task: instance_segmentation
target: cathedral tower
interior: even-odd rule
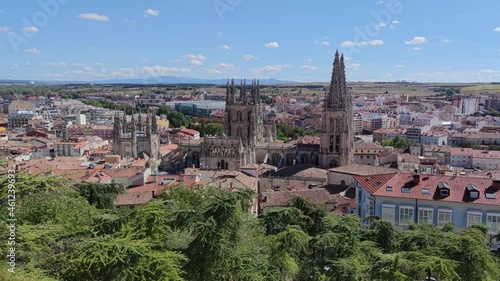
[[[338,50],[335,55],[333,66],[332,76],[329,91],[325,97],[325,106],[322,119],[323,128],[323,133],[320,140],[320,163],[323,168],[330,168],[347,165],[353,163],[353,157],[354,135],[353,122],[352,99],[347,90],[345,71],[344,56],[339,57]]]

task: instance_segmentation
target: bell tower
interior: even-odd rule
[[[347,165],[353,163],[354,132],[353,125],[352,99],[347,90],[345,71],[344,56],[340,57],[337,49],[334,61],[331,81],[329,91],[325,96],[325,105],[322,118],[323,133],[320,140],[320,165],[324,168],[332,168]]]

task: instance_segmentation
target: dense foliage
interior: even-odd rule
[[[386,146],[390,146],[395,148],[404,149],[408,149],[413,143],[414,142],[406,138],[397,136],[393,139],[388,139],[381,142],[381,145],[385,147]]]
[[[227,192],[214,188],[195,189],[182,186],[174,187],[160,198],[136,209],[117,209],[106,203],[120,190],[107,185],[103,191],[97,191],[97,184],[84,184],[75,188],[61,178],[19,173],[16,179],[16,232],[16,274],[8,273],[3,262],[0,268],[0,280],[85,280],[100,281],[145,280],[239,281],[250,280],[359,281],[424,280],[428,275],[440,280],[476,281],[481,280],[500,280],[500,262],[485,245],[484,228],[478,227],[455,231],[450,226],[441,231],[430,225],[413,225],[405,232],[375,217],[370,219],[366,229],[356,216],[335,217],[328,215],[325,209],[299,198],[292,199],[289,208],[273,208],[256,218],[248,213],[248,207],[255,194],[247,190]],[[0,196],[6,201],[7,185],[3,179]],[[1,208],[0,219],[6,221],[7,209]],[[5,242],[8,234],[5,226],[0,232]]]
[[[282,123],[283,124],[278,124],[276,125],[277,135],[277,139],[282,140],[286,142],[290,140],[302,137],[308,135],[314,136],[318,135],[320,131],[318,130],[309,129],[305,129],[300,127],[294,127],[290,125]]]
[[[223,135],[224,129],[224,125],[220,123],[216,123],[211,120],[212,119],[205,118],[193,117],[190,121],[188,127],[188,128],[196,130],[200,132],[200,136],[203,137],[207,135],[214,136],[219,136]]]

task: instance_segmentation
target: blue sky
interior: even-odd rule
[[[388,81],[405,80],[427,82],[500,82],[500,0],[462,1],[400,0],[373,1],[359,0],[319,0],[315,1],[267,0],[53,0],[25,1],[3,0],[0,6],[0,78],[8,79],[55,80],[95,80],[113,78],[134,78],[169,75],[203,78],[274,78],[298,81],[329,81],[332,61],[336,48],[344,52],[347,58],[347,77],[349,81]],[[48,3],[48,9],[39,3]]]

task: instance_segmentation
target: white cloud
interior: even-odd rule
[[[63,62],[50,62],[48,63],[43,63],[44,66],[49,67],[67,67],[67,63]]]
[[[389,77],[392,77],[394,75],[391,73],[386,73],[385,75]]]
[[[403,64],[399,64],[395,66],[399,68],[404,68],[404,65]]]
[[[256,69],[251,70],[254,72],[280,72],[285,68],[290,67],[290,65],[269,65],[262,68]]]
[[[347,67],[352,69],[357,70],[361,67],[361,64],[357,63],[354,63],[347,65]]]
[[[98,66],[103,66],[104,64],[100,62],[95,62],[94,64]]]
[[[189,61],[189,64],[192,65],[199,66],[203,65],[203,63],[202,61],[206,59],[202,54],[189,54],[185,56]]]
[[[452,41],[446,38],[445,38],[441,41],[444,43],[451,43]]]
[[[96,13],[83,13],[85,14],[80,14],[78,17],[83,19],[99,21],[109,21],[109,17],[105,15],[101,15]]]
[[[37,33],[39,31],[37,27],[33,26],[28,26],[26,27],[25,27],[21,30],[24,32],[33,33]]]
[[[411,45],[427,43],[428,42],[426,38],[425,37],[421,37],[417,36],[412,39],[412,40],[404,42],[407,44],[411,44]]]
[[[375,29],[377,30],[381,30],[379,29],[386,27],[386,24],[384,23],[379,23],[375,25]]]
[[[10,30],[10,28],[8,27],[0,27],[0,32],[9,32]]]
[[[384,3],[384,1],[379,1],[375,4],[378,5],[383,5]]]
[[[316,66],[310,65],[303,65],[300,67],[308,70],[316,70],[317,68]]]
[[[29,54],[36,55],[40,54],[40,51],[36,48],[29,48],[31,49],[26,49],[25,52]]]
[[[243,57],[246,61],[250,61],[255,59],[259,59],[258,58],[250,54],[246,54],[248,55],[244,55]]]
[[[498,27],[493,30],[495,32],[500,32],[500,27]]]
[[[320,41],[318,40],[313,41],[317,44],[321,44],[325,46],[330,46],[331,44],[332,43],[326,40],[322,40]]]
[[[392,23],[392,25],[395,25],[401,23],[397,20],[393,20]]]
[[[185,56],[187,57],[185,58],[192,60],[205,60],[206,58],[201,54],[189,54]]]
[[[279,47],[279,43],[277,42],[268,42],[270,43],[266,43],[265,46],[267,48],[277,48]]]
[[[384,42],[381,40],[373,40],[368,43],[372,46],[383,45],[384,45]]]
[[[147,9],[145,12],[145,14],[152,16],[159,16],[160,12],[159,10]]]
[[[222,45],[219,47],[225,50],[231,50],[231,47],[229,45],[225,44],[223,45]]]
[[[352,47],[356,45],[356,43],[352,41],[345,41],[341,43],[340,46],[343,47]]]
[[[222,36],[224,34],[221,32],[217,32],[218,37],[219,36]]]
[[[203,64],[203,62],[199,60],[193,59],[195,60],[190,60],[189,63],[191,65],[198,66],[202,66]]]
[[[221,63],[212,68],[207,70],[207,73],[216,74],[228,73],[226,72],[235,68],[233,64],[225,63]]]
[[[421,49],[421,47],[414,47],[413,50],[418,51],[422,50]]]
[[[361,46],[361,47],[369,45],[372,46],[383,45],[385,44],[384,41],[377,39],[376,39],[369,42],[363,41],[357,43],[352,41],[345,41],[341,43],[341,47],[348,47]]]
[[[221,63],[216,66],[217,67],[223,69],[230,69],[234,68],[234,65],[233,64],[225,63]]]

